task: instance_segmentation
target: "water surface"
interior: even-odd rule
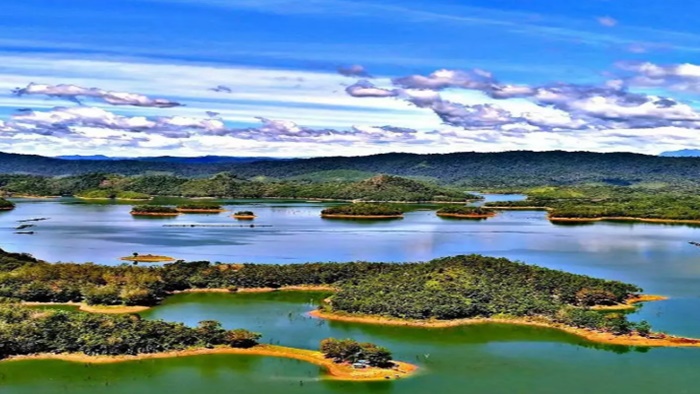
[[[12,251],[24,251],[52,261],[89,261],[116,265],[119,257],[133,252],[166,254],[178,258],[229,262],[296,263],[310,261],[415,261],[456,254],[478,253],[515,259],[542,266],[640,284],[647,292],[668,295],[671,300],[646,304],[631,318],[649,320],[655,328],[682,335],[700,336],[700,249],[687,243],[700,240],[700,229],[694,226],[604,222],[587,225],[552,225],[542,212],[507,211],[487,220],[444,220],[429,211],[412,211],[401,220],[372,222],[325,220],[318,216],[325,203],[229,202],[228,209],[256,211],[256,227],[204,228],[171,228],[162,225],[191,223],[238,224],[227,215],[186,215],[173,219],[136,219],[128,215],[129,205],[87,204],[68,199],[59,201],[21,201],[16,211],[0,213],[0,247]],[[292,360],[236,356],[211,356],[96,366],[44,361],[0,364],[0,391],[4,393],[199,393],[204,392],[375,393],[482,393],[580,393],[603,392],[628,393],[697,393],[700,382],[695,370],[700,363],[700,349],[644,349],[598,346],[556,330],[502,325],[488,325],[430,330],[402,327],[386,327],[314,320],[304,316],[325,295],[317,293],[277,293],[269,294],[185,294],[171,298],[144,316],[195,324],[201,319],[219,319],[228,327],[242,327],[261,332],[266,342],[314,349],[320,339],[331,336],[373,341],[392,348],[397,358],[420,364],[424,373],[413,379],[394,382],[348,383],[319,380],[319,367]],[[35,235],[13,235],[17,220],[48,216],[49,220],[35,223]]]

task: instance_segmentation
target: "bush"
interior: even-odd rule
[[[252,332],[246,330],[240,329],[232,330],[226,332],[225,336],[223,341],[228,345],[235,348],[250,348],[255,346],[258,344],[258,340],[261,338],[261,334]]]
[[[370,343],[358,343],[357,341],[349,339],[340,340],[333,338],[328,338],[321,341],[320,349],[326,358],[330,358],[339,363],[342,362],[354,363],[365,359],[371,366],[386,367],[391,365],[392,356],[390,351],[383,347]]]

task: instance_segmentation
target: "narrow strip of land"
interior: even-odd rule
[[[217,347],[213,348],[197,348],[179,351],[133,355],[103,356],[91,356],[83,354],[70,353],[64,354],[54,354],[48,353],[31,355],[13,356],[6,361],[37,360],[45,360],[49,359],[83,363],[103,364],[125,362],[140,360],[198,356],[216,354],[248,355],[287,358],[294,359],[314,364],[324,368],[328,373],[328,377],[336,380],[359,381],[371,381],[403,378],[408,377],[416,373],[418,367],[412,364],[394,361],[392,368],[385,368],[369,367],[361,369],[357,369],[346,363],[338,364],[325,357],[321,352],[273,345],[260,344],[250,348]]]

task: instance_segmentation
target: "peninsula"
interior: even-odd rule
[[[0,211],[7,211],[12,210],[15,208],[15,204],[9,201],[2,198],[0,198]]]
[[[417,367],[407,363],[393,361],[391,353],[388,349],[373,344],[330,338],[321,341],[320,351],[259,344],[260,334],[241,329],[225,330],[218,321],[202,321],[194,328],[178,323],[142,319],[137,315],[86,314],[77,312],[33,309],[21,305],[5,304],[0,307],[0,338],[3,342],[0,352],[0,360],[53,359],[85,363],[113,363],[145,359],[179,357],[213,354],[230,354],[280,357],[300,360],[323,367],[334,380],[380,380],[407,377],[416,371]],[[359,369],[354,366],[358,362],[363,362],[363,368]],[[24,335],[14,335],[20,331]]]

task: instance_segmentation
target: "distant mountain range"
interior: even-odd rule
[[[265,160],[286,160],[267,157],[241,157],[219,156],[214,156],[210,155],[206,156],[192,157],[159,156],[155,157],[112,157],[101,155],[68,155],[66,156],[56,156],[55,158],[63,160],[98,161],[132,161],[155,162],[180,163],[198,164],[201,163],[246,163]]]
[[[696,149],[682,149],[684,150],[670,151],[663,152],[658,156],[667,157],[700,157],[700,150]]]
[[[364,179],[381,173],[462,186],[496,190],[549,185],[613,185],[617,186],[640,185],[687,185],[700,186],[700,158],[684,157],[665,157],[628,153],[606,153],[551,151],[546,152],[512,151],[494,153],[467,152],[444,154],[423,154],[393,153],[354,157],[327,157],[303,159],[237,158],[213,156],[201,158],[177,158],[115,159],[70,160],[31,155],[0,153],[0,174],[24,174],[50,176],[66,176],[96,173],[125,175],[158,174],[200,178],[227,172],[238,179],[295,180],[309,182]],[[0,175],[1,184],[8,175]]]

